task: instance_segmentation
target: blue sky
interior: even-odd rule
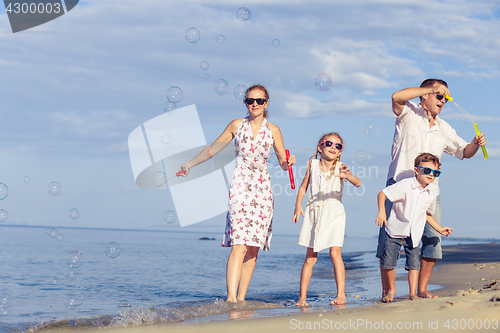
[[[448,81],[452,97],[472,115],[487,138],[490,159],[485,161],[480,152],[473,159],[461,161],[444,156],[440,184],[443,207],[443,224],[455,228],[455,237],[500,237],[498,196],[500,144],[497,96],[500,86],[500,42],[499,3],[495,1],[375,1],[221,1],[153,1],[103,0],[80,2],[72,11],[53,21],[26,31],[12,34],[5,10],[0,10],[0,181],[9,187],[9,196],[0,202],[0,208],[9,211],[9,220],[4,224],[139,229],[180,228],[178,224],[165,225],[163,212],[174,208],[169,191],[144,190],[135,185],[128,154],[127,139],[131,131],[144,122],[162,114],[168,88],[178,85],[184,92],[178,107],[196,104],[207,141],[213,141],[231,120],[245,116],[246,108],[232,95],[235,85],[263,83],[270,92],[269,120],[281,127],[286,147],[297,156],[296,181],[300,185],[299,170],[313,153],[318,139],[325,132],[338,131],[346,143],[342,159],[363,182],[363,189],[345,188],[344,201],[347,214],[346,235],[375,236],[376,195],[385,185],[395,120],[391,112],[390,97],[394,91],[419,84],[424,78],[437,77]],[[291,224],[295,195],[275,194],[275,233],[298,234],[300,225]],[[472,125],[450,102],[441,115],[469,142],[475,134]],[[222,233],[225,221],[222,215],[188,228]],[[332,88],[323,93],[314,86],[314,78],[320,73],[327,73],[333,80]],[[230,91],[222,97],[214,93],[214,82],[219,79],[228,81]],[[189,27],[197,27],[202,38],[196,43],[187,42],[184,35]],[[271,168],[272,182],[285,188],[288,179],[277,169]],[[371,157],[365,166],[358,166],[353,161],[354,153],[363,150]],[[370,138],[364,137],[361,130],[368,120],[376,124],[377,134]],[[47,185],[54,180],[62,185],[62,193],[54,198],[47,193]],[[251,10],[252,18],[247,21],[237,20],[236,10],[244,6]],[[72,207],[80,210],[80,218],[72,221],[67,215]],[[214,41],[219,34],[227,39],[221,46]],[[210,67],[205,71],[200,68],[201,61],[209,61]],[[278,48],[272,45],[273,38],[280,41]]]

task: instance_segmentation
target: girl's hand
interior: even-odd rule
[[[186,177],[189,174],[190,170],[190,166],[189,168],[188,163],[184,163],[180,168],[179,170],[180,176]]]
[[[386,213],[379,212],[376,219],[375,223],[377,223],[379,227],[386,226],[387,224],[386,217]]]
[[[339,169],[339,174],[334,175],[342,179],[346,179],[352,175],[352,174],[347,166],[348,165],[342,164],[342,165]]]
[[[304,218],[305,216],[304,212],[301,206],[297,207],[295,209],[293,220],[294,224],[295,223],[299,220],[300,215],[302,215]]]
[[[452,231],[453,233],[453,229],[449,227],[442,227],[440,232],[440,234],[441,234],[447,237],[451,234]]]

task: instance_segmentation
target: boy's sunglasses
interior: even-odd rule
[[[332,147],[330,146],[335,145],[335,148],[340,151],[341,150],[342,150],[344,145],[340,143],[332,143],[334,142],[327,140],[325,140],[321,142],[320,145],[325,144],[326,147]]]
[[[445,103],[449,102],[448,101],[445,97],[445,96],[438,94],[436,94],[436,98],[439,100],[443,100],[441,99],[445,98]]]
[[[268,99],[258,98],[257,99],[251,98],[247,98],[244,100],[247,105],[253,105],[254,103],[254,101],[256,101],[258,105],[263,105],[266,101],[267,103]]]
[[[422,169],[424,174],[428,175],[432,172],[435,178],[439,177],[441,173],[441,171],[432,169],[427,167],[417,166],[416,168]]]

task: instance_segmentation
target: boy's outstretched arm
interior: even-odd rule
[[[448,227],[441,227],[435,220],[432,216],[432,215],[427,212],[427,215],[426,222],[430,225],[437,231],[441,234],[447,237],[454,231],[452,228]]]
[[[304,212],[302,208],[301,203],[306,192],[309,184],[310,176],[310,171],[311,161],[309,161],[307,167],[306,175],[305,175],[302,183],[298,190],[297,195],[294,213],[293,222],[296,223],[299,219],[300,215],[305,216]]]
[[[377,223],[379,227],[381,227],[388,224],[387,223],[386,217],[385,202],[386,196],[384,192],[382,191],[378,194],[377,198],[378,206],[379,211],[375,223]]]

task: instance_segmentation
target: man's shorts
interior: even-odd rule
[[[437,259],[441,259],[442,257],[441,238],[441,234],[428,224],[426,223],[424,231],[422,238],[422,245],[421,256],[425,258]],[[436,199],[436,207],[435,212],[432,216],[440,226],[441,224],[441,207],[440,196],[438,195]]]

